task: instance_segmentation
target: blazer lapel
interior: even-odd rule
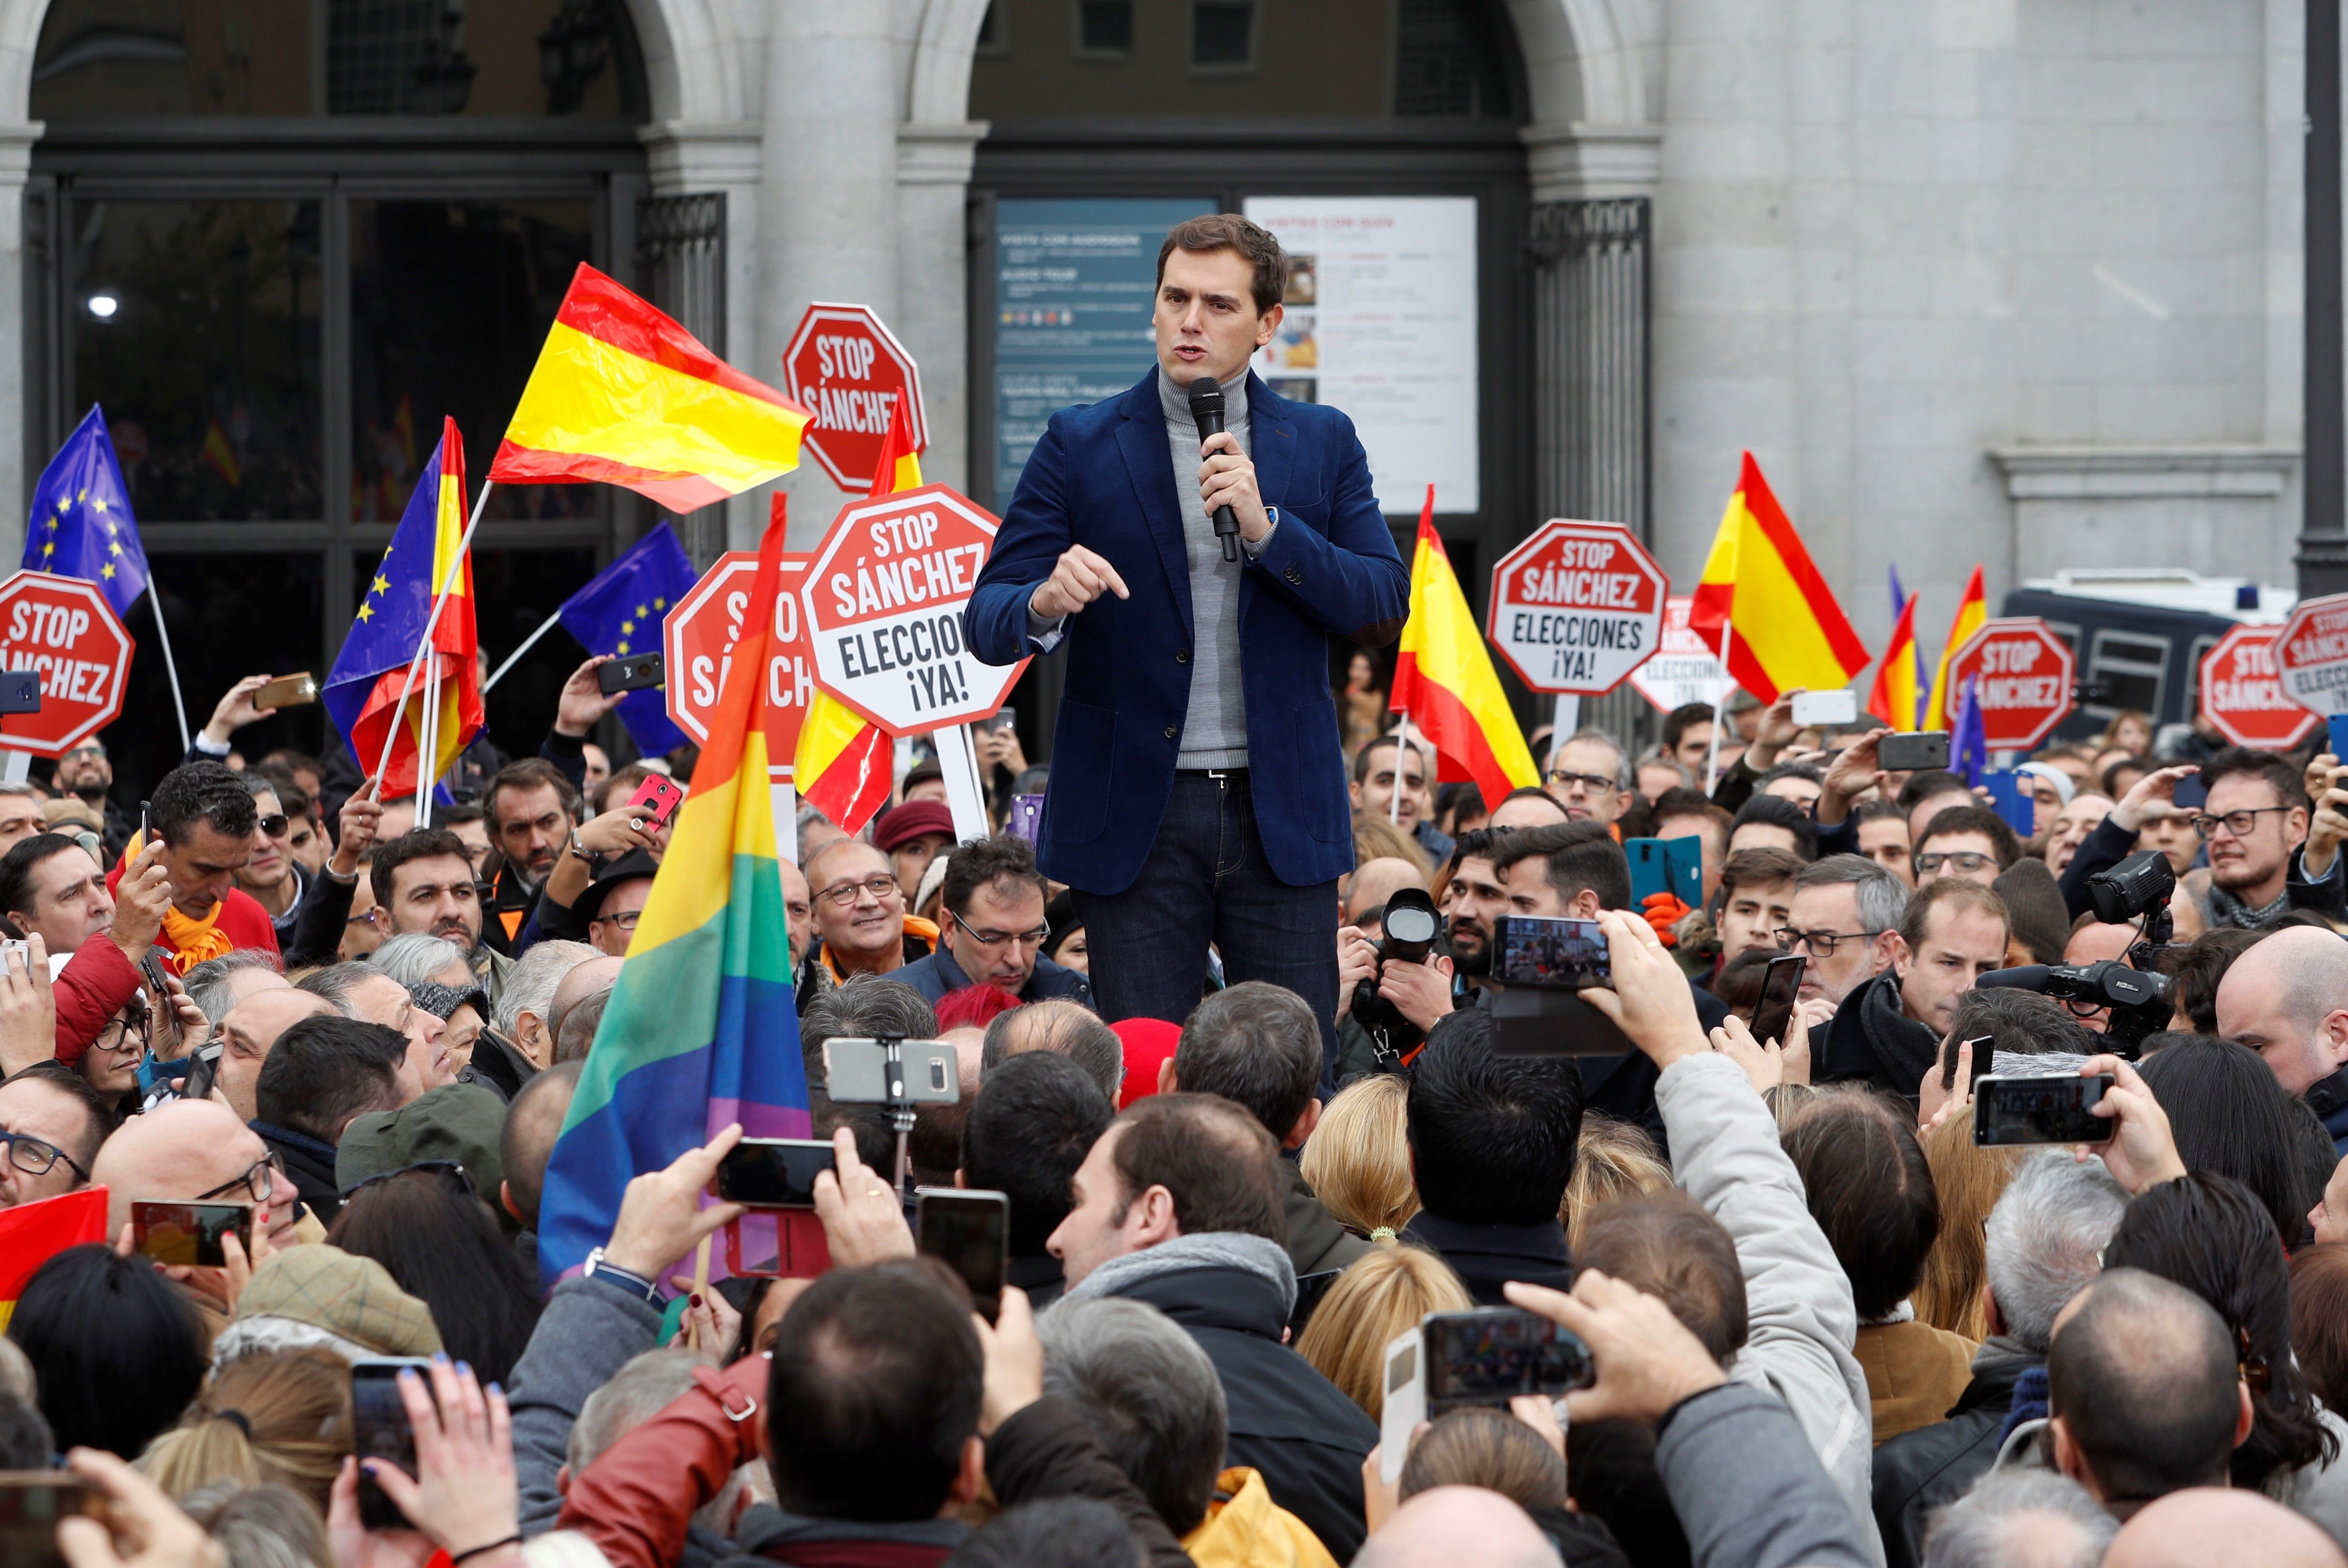
[[[1261,378],[1251,370],[1247,383],[1249,402],[1251,458],[1256,469],[1260,494],[1268,506],[1284,506],[1289,501],[1288,486],[1297,459],[1298,437],[1293,423],[1285,418],[1285,400],[1271,393]]]
[[[1186,643],[1196,641],[1180,509],[1174,485],[1170,451],[1156,387],[1155,368],[1120,400],[1121,419],[1117,436],[1141,511],[1159,553],[1183,628]]]

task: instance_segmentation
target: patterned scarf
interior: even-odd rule
[[[2212,882],[2208,890],[2207,902],[2210,925],[2267,930],[2290,911],[2288,888],[2267,905],[2253,909],[2231,892]]]

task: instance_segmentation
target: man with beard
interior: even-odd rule
[[[115,777],[104,743],[94,738],[79,744],[57,760],[53,779],[57,789],[75,797],[101,815],[104,825],[101,838],[107,863],[118,860],[135,830],[135,824],[108,793]]]
[[[454,944],[468,954],[469,967],[485,983],[493,1002],[503,988],[503,972],[511,963],[481,945],[483,907],[463,841],[443,829],[417,829],[379,846],[368,872],[376,906],[373,919],[385,938],[414,932],[428,934]]]
[[[581,803],[573,781],[544,758],[531,758],[507,765],[489,782],[483,799],[492,839],[503,860],[491,888],[489,928],[499,946],[510,946],[537,904],[540,892],[563,851],[574,839]]]
[[[1380,996],[1392,1003],[1420,1036],[1457,1007],[1478,1005],[1481,994],[1466,980],[1488,976],[1497,916],[1508,913],[1508,899],[1494,865],[1495,846],[1514,836],[1514,830],[1478,829],[1458,836],[1438,909],[1443,918],[1442,941],[1424,966],[1390,961],[1380,966],[1377,941],[1354,927],[1341,934],[1338,1029],[1340,1045],[1335,1078],[1340,1085],[1378,1069],[1377,1051],[1368,1031],[1350,1016],[1355,982],[1378,974]]]

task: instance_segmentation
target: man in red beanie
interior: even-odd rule
[[[937,855],[953,848],[956,842],[951,811],[943,802],[928,799],[909,800],[882,814],[873,825],[873,843],[890,857],[908,909],[914,905],[924,872]]]

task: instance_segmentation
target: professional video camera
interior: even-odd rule
[[[2173,1016],[2170,979],[2154,967],[2174,932],[2168,904],[2176,884],[2174,872],[2165,854],[2149,851],[2135,853],[2088,879],[2087,889],[2097,921],[2113,924],[2141,921],[2139,937],[2123,960],[2101,960],[2086,965],[2026,965],[1983,974],[1977,985],[2033,990],[2060,1001],[2086,1002],[2107,1009],[2106,1037],[2127,1056],[2149,1035],[2167,1028]]]
[[[1378,992],[1384,965],[1391,960],[1414,965],[1424,964],[1435,947],[1442,923],[1427,892],[1407,887],[1395,890],[1385,907],[1382,939],[1378,944],[1379,970],[1356,982],[1350,1006],[1351,1017],[1371,1037],[1380,1071],[1396,1071],[1425,1039],[1425,1034]]]

